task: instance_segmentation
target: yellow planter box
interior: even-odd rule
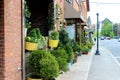
[[[49,38],[49,47],[57,47],[58,45],[59,40],[50,40]]]
[[[42,80],[44,79],[40,79],[30,78],[28,76],[27,80]]]
[[[38,43],[25,42],[25,49],[28,50],[37,50],[38,48]]]

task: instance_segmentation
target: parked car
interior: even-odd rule
[[[106,37],[107,41],[108,40],[112,39],[110,37]]]
[[[120,42],[120,38],[118,38],[118,42]]]
[[[101,36],[100,39],[103,40],[105,39],[104,36]]]

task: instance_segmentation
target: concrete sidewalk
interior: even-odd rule
[[[94,49],[95,46],[94,45],[91,51],[90,51],[88,55],[83,55],[78,57],[78,59],[77,63],[73,64],[70,70],[67,72],[63,74],[60,74],[58,78],[55,80],[87,80],[87,78],[88,74],[92,59],[93,55],[95,50],[94,51],[95,47]]]

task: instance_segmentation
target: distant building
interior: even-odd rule
[[[106,18],[102,21],[102,25],[105,21],[109,21],[107,22],[112,23],[108,18]]]

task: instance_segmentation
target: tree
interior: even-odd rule
[[[106,20],[106,21],[103,22],[101,31],[101,35],[108,36],[110,37],[110,33],[112,32],[112,23]]]
[[[113,26],[113,32],[116,37],[118,34],[118,26],[119,26],[116,22]]]

